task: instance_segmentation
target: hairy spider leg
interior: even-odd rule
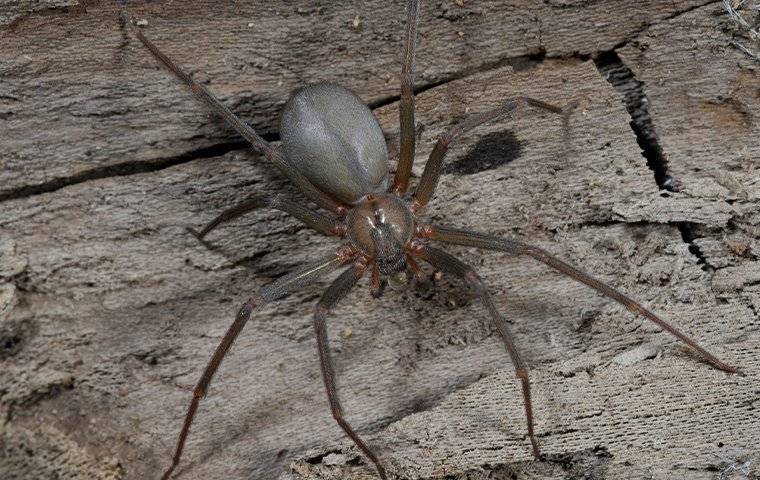
[[[626,295],[570,265],[562,261],[540,248],[511,239],[489,235],[467,230],[438,226],[423,226],[418,228],[422,237],[446,243],[470,246],[483,249],[500,251],[515,255],[527,255],[543,263],[565,275],[596,290],[600,293],[622,305],[632,312],[643,316],[674,336],[697,352],[703,359],[718,369],[730,373],[741,373],[738,369],[722,361],[699,345],[692,339]]]
[[[342,248],[332,255],[295,272],[288,274],[261,288],[243,304],[236,317],[213,354],[195,388],[176,446],[171,465],[163,474],[162,480],[167,480],[179,463],[185,442],[200,401],[205,395],[212,378],[237,337],[250,318],[253,311],[263,305],[280,298],[299,288],[303,287],[312,283],[317,279],[337,269],[354,258],[355,254],[350,253],[347,249]]]
[[[415,154],[415,148],[416,136],[414,114],[414,90],[413,80],[417,30],[420,8],[420,0],[406,0],[406,21],[403,62],[401,76],[401,93],[399,109],[400,127],[400,138],[399,159],[392,186],[390,190],[401,196],[407,191]]]
[[[521,382],[527,425],[528,435],[532,447],[533,455],[538,458],[540,454],[539,445],[534,433],[534,424],[532,408],[530,385],[527,366],[521,357],[514,342],[512,334],[506,321],[497,309],[484,283],[472,268],[446,252],[428,246],[418,245],[412,252],[432,265],[436,269],[453,275],[463,280],[480,298],[489,313],[493,324],[497,329],[514,366],[517,376]]]
[[[143,34],[141,30],[133,25],[131,19],[121,3],[120,6],[120,15],[123,23],[131,29],[137,37],[156,59],[169,69],[173,74],[187,85],[195,96],[200,99],[239,133],[250,142],[255,151],[262,154],[270,161],[308,198],[327,210],[342,215],[346,212],[346,207],[315,187],[303,174],[289,164],[280,151],[272,146],[223,104],[205,87],[197,82],[166,55]]]
[[[459,136],[483,124],[507,115],[515,114],[519,106],[530,106],[567,117],[578,103],[574,102],[564,107],[558,107],[533,98],[521,96],[506,100],[499,106],[491,110],[471,115],[460,123],[450,128],[447,132],[440,136],[426,163],[412,202],[412,209],[417,211],[425,207],[432,197],[434,193],[442,171],[443,161],[451,143]]]
[[[363,261],[358,261],[342,273],[328,288],[319,301],[315,310],[314,319],[314,326],[317,337],[317,342],[321,368],[332,415],[338,424],[368,459],[372,461],[382,479],[387,480],[387,476],[384,468],[376,455],[371,449],[359,436],[344,417],[343,411],[337,391],[333,364],[329,348],[326,321],[328,313],[333,309],[340,299],[345,296],[363,275],[367,267]]]
[[[288,199],[281,195],[277,195],[273,197],[256,196],[249,199],[224,211],[211,221],[199,232],[189,229],[200,241],[211,231],[221,224],[260,208],[269,208],[279,210],[289,214],[313,229],[328,236],[343,236],[344,231],[343,224],[333,217],[321,213],[310,209]]]

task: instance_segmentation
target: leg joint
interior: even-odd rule
[[[467,269],[464,273],[463,277],[466,283],[478,292],[482,292],[486,290],[482,280],[479,276],[475,271],[471,269]]]
[[[315,316],[318,318],[322,318],[326,317],[329,313],[329,307],[320,301],[321,302],[318,302],[315,308]]]
[[[339,405],[335,404],[336,405],[331,405],[331,412],[333,417],[336,421],[341,427],[348,427],[348,424],[344,418],[341,409]]]
[[[240,309],[238,315],[238,321],[249,317],[256,306],[261,303],[257,297],[258,296],[253,296],[247,300]]]
[[[205,386],[198,385],[194,390],[193,395],[194,399],[202,399],[206,396],[206,391]]]

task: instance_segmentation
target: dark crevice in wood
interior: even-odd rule
[[[309,464],[316,465],[320,465],[327,456],[332,455],[337,455],[343,452],[339,449],[331,449],[326,451],[322,452],[310,457],[305,458],[304,461]]]
[[[571,453],[549,454],[545,456],[544,461],[558,465],[563,471],[570,474],[572,478],[604,478],[610,462],[614,457],[607,448],[597,445],[595,447]],[[570,428],[567,433],[573,433]],[[584,473],[582,477],[578,474]],[[557,433],[564,433],[566,432],[554,432]]]
[[[622,60],[615,50],[600,53],[594,59],[595,64],[601,75],[621,93],[628,112],[631,118],[630,126],[634,133],[648,166],[654,175],[654,179],[659,189],[668,192],[679,192],[679,185],[669,172],[667,157],[659,141],[649,109],[649,101],[644,90],[644,83],[638,80],[633,72]],[[706,272],[712,272],[713,268],[707,263],[706,257],[694,240],[693,225],[688,222],[672,222],[678,229],[684,242],[688,245],[688,250],[697,258],[697,262]]]
[[[235,141],[213,145],[192,150],[175,156],[147,161],[128,161],[118,164],[99,167],[84,171],[72,176],[59,178],[41,184],[24,186],[0,193],[0,202],[19,199],[46,193],[50,193],[69,186],[89,181],[111,177],[153,172],[199,159],[218,157],[231,151],[245,149],[249,143],[242,141]]]
[[[704,7],[711,4],[715,4],[720,2],[723,0],[708,0],[698,5],[694,5],[688,8],[674,12],[670,15],[663,18],[656,23],[666,22],[693,11]],[[654,25],[653,23],[649,26]]]
[[[677,222],[676,225],[681,235],[684,242],[688,244],[689,252],[697,258],[697,264],[699,264],[703,270],[710,273],[714,272],[714,268],[708,263],[705,255],[694,241],[696,237],[693,232],[693,224],[688,222]]]
[[[748,306],[757,321],[760,322],[760,313],[751,300],[748,302]]]
[[[600,53],[594,60],[596,67],[605,79],[611,84],[623,95],[625,104],[631,119],[630,125],[649,167],[653,171],[656,183],[660,189],[671,191],[677,191],[672,178],[668,172],[667,159],[659,142],[648,107],[648,100],[644,92],[644,84],[636,78],[634,74],[622,61],[615,50]]]
[[[415,85],[414,90],[415,95],[431,90],[445,84],[492,70],[496,70],[508,65],[513,67],[516,72],[526,71],[535,68],[546,60],[546,51],[541,48],[538,52],[530,54],[507,58],[485,63],[473,68],[456,72],[437,81]],[[373,111],[380,108],[396,103],[400,101],[400,95],[391,95],[367,103],[368,107]],[[280,136],[278,132],[261,133],[265,140],[271,142],[280,142]],[[235,110],[235,106],[229,105],[229,107]],[[560,57],[552,57],[552,59],[560,59]]]
[[[633,39],[635,39],[652,27],[659,24],[667,22],[685,14],[712,4],[718,3],[723,0],[709,0],[705,2],[697,5],[694,5],[688,8],[674,12],[670,15],[651,23],[646,23],[638,29],[633,32],[625,39],[614,46],[610,51],[613,52],[625,46]]]
[[[456,72],[437,81],[419,85],[415,85],[414,91],[415,95],[438,87],[444,84],[489,71],[498,69],[509,65],[513,67],[516,72],[528,70],[534,68],[546,60],[546,51],[541,47],[537,52],[525,55],[500,59],[492,62],[484,63],[476,67]],[[400,95],[394,95],[379,99],[369,103],[368,106],[373,110],[398,102],[400,99]]]
[[[81,15],[87,13],[87,5],[84,3],[74,3],[70,5],[63,4],[61,5],[32,5],[27,9],[13,15],[13,12],[6,12],[7,17],[0,23],[0,30],[13,30],[18,27],[21,22],[31,17],[37,16],[42,17],[46,16],[67,15]]]
[[[68,177],[57,178],[37,185],[28,185],[5,191],[0,191],[0,202],[19,199],[46,193],[50,193],[69,186],[83,182],[117,176],[123,176],[141,173],[154,172],[195,160],[220,156],[234,150],[239,150],[247,147],[249,143],[242,141],[230,141],[200,148],[178,155],[160,159],[127,161],[119,164],[93,168]],[[454,81],[491,70],[510,65],[517,71],[522,71],[534,68],[545,60],[546,54],[543,49],[536,53],[503,59],[483,64],[476,68],[459,72],[438,81],[420,85],[415,88],[415,95]],[[374,110],[394,103],[399,101],[400,95],[388,97],[369,103],[369,107]],[[281,139],[278,133],[269,133],[262,135],[268,142],[277,142]]]

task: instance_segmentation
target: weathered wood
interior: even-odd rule
[[[213,146],[228,150],[237,138],[149,58],[143,48],[119,27],[113,1],[83,7],[74,1],[65,13],[50,15],[44,5],[22,2],[8,8],[14,21],[0,32],[0,41],[5,46],[0,53],[0,118],[6,138],[0,181],[0,198],[16,197],[94,178],[145,170],[151,165],[166,166],[191,155],[210,154],[207,149]],[[204,81],[240,115],[265,134],[276,134],[280,111],[291,90],[310,81],[334,81],[351,88],[370,104],[383,103],[398,96],[403,9],[399,2],[329,2],[316,7],[312,1],[223,3],[208,0],[187,5],[179,1],[130,6],[136,18],[147,20],[149,34],[164,49]],[[646,24],[705,2],[694,0],[678,2],[648,0],[627,15],[620,15],[616,0],[597,2],[543,2],[535,0],[506,4],[500,1],[467,2],[461,7],[453,1],[426,3],[420,22],[421,47],[416,68],[419,87],[508,63],[521,56],[587,54],[623,43]],[[22,16],[31,7],[38,13]]]
[[[718,226],[725,227],[722,240],[723,248],[732,258],[730,263],[744,264],[757,258],[760,251],[757,239],[760,235],[760,182],[760,142],[752,140],[760,137],[760,124],[757,116],[760,111],[760,66],[729,43],[725,32],[730,30],[728,21],[719,4],[689,13],[655,27],[621,50],[621,56],[644,84],[659,144],[663,151],[668,171],[677,181],[677,188],[682,198],[706,200],[725,213]],[[716,268],[723,266],[712,262],[712,252],[705,260]],[[701,238],[703,230],[697,229],[697,236]],[[705,234],[707,241],[715,235]]]
[[[538,2],[505,6],[453,1],[424,5],[419,73],[428,89],[417,96],[417,119],[424,124],[414,170],[418,175],[437,135],[466,114],[491,108],[507,97],[526,94],[559,104],[580,100],[566,130],[557,116],[529,111],[478,130],[451,149],[448,170],[425,218],[529,239],[638,298],[747,374],[743,378],[716,372],[642,319],[533,262],[459,248],[449,249],[476,266],[512,324],[534,380],[537,432],[548,460],[533,462],[525,433],[521,394],[506,353],[477,306],[446,277],[427,295],[391,290],[380,300],[371,299],[365,282],[341,304],[329,321],[343,403],[351,422],[365,434],[399,478],[713,478],[723,469],[749,461],[758,474],[758,337],[756,147],[756,77],[743,77],[748,86],[729,98],[729,82],[748,68],[740,53],[723,47],[717,4],[692,10],[699,2],[639,2],[624,16],[613,2]],[[262,210],[212,232],[208,249],[185,231],[249,195],[292,190],[261,159],[238,146],[228,131],[119,30],[112,8],[99,4],[64,15],[28,16],[0,33],[3,39],[30,50],[4,51],[2,81],[16,88],[4,117],[2,190],[14,194],[0,206],[0,466],[2,478],[156,478],[168,460],[194,383],[242,300],[257,287],[338,245],[281,214]],[[320,378],[311,323],[312,307],[327,280],[261,310],[241,336],[201,405],[178,478],[376,478],[330,417]],[[148,18],[150,34],[260,129],[272,133],[277,109],[291,88],[307,80],[334,80],[349,85],[369,101],[383,103],[395,95],[401,27],[399,6],[379,2],[366,8],[300,5],[223,8],[211,17],[206,2],[193,10],[174,3],[134,7],[137,18]],[[644,84],[653,123],[680,192],[660,191],[632,132],[622,96],[592,62],[568,53],[598,54],[634,37],[619,57]],[[708,100],[717,98],[748,113],[747,137],[717,133],[683,96],[669,97],[668,85],[693,86]],[[386,132],[397,130],[397,103],[375,109]],[[714,194],[698,185],[723,185],[718,161],[732,169],[733,186]],[[681,62],[677,53],[701,41],[693,62]],[[744,170],[736,168],[737,143],[750,153]],[[509,60],[538,52],[543,47],[552,59]],[[646,342],[649,354],[630,354]],[[655,26],[639,34],[644,18]],[[684,239],[685,226],[698,236]]]

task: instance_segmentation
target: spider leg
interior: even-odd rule
[[[528,436],[530,440],[534,456],[538,458],[540,454],[539,445],[534,434],[534,429],[530,385],[527,366],[520,356],[514,341],[512,334],[506,321],[497,309],[483,282],[473,269],[453,256],[441,250],[426,246],[417,246],[414,254],[431,264],[434,268],[454,275],[460,278],[479,295],[501,337],[503,342],[515,368],[516,375],[521,381],[527,424]]]
[[[308,198],[327,210],[341,214],[345,213],[346,207],[334,200],[318,189],[300,172],[290,165],[279,150],[273,147],[222,103],[205,87],[197,82],[187,73],[177,65],[142,33],[140,29],[133,26],[130,18],[124,7],[123,3],[119,1],[120,16],[125,25],[132,30],[137,37],[153,56],[168,68],[173,74],[187,85],[195,96],[206,103],[208,107],[220,116],[253,146],[254,150],[262,154],[270,161]]]
[[[419,228],[419,235],[426,238],[448,243],[504,252],[514,255],[527,255],[572,278],[596,290],[605,296],[619,303],[632,312],[643,316],[674,336],[697,352],[705,360],[718,369],[731,373],[741,373],[738,369],[722,361],[699,345],[689,337],[626,295],[551,255],[543,249],[514,240],[455,228],[435,226],[424,226]]]
[[[420,0],[406,0],[406,23],[403,61],[401,77],[400,117],[400,148],[399,159],[391,191],[403,196],[407,189],[414,159],[416,135],[414,116],[414,102],[413,81],[414,57],[416,45],[417,27],[420,8]]]
[[[420,267],[411,255],[407,255],[407,264],[412,274],[415,281],[418,285],[423,285],[428,283],[428,279],[425,275],[424,271]]]
[[[327,394],[332,414],[338,424],[364,454],[368,458],[373,462],[380,476],[383,480],[387,479],[385,471],[378,458],[364,441],[358,435],[344,418],[343,410],[340,404],[335,381],[335,374],[329,349],[326,321],[327,315],[340,299],[346,295],[362,276],[367,268],[365,263],[358,262],[342,273],[330,286],[324,293],[315,310],[314,319],[314,326],[317,337],[317,342],[322,373]]]
[[[400,152],[400,137],[401,139],[400,131],[396,132],[386,132],[384,129],[383,132],[388,152],[388,158],[391,163],[398,163]],[[419,141],[425,129],[425,125],[418,121],[415,131],[415,142]],[[392,191],[392,187],[388,191]]]
[[[440,177],[443,165],[443,161],[450,145],[458,136],[471,130],[483,124],[507,115],[515,114],[519,106],[530,106],[567,117],[578,103],[576,101],[564,107],[559,107],[528,97],[521,96],[509,99],[504,102],[498,107],[489,111],[479,113],[469,116],[462,122],[452,127],[439,138],[428,159],[414,195],[412,206],[413,210],[418,210],[427,205],[433,195]]]
[[[371,286],[370,290],[372,297],[377,298],[381,297],[387,285],[386,279],[381,278],[380,272],[377,265],[374,261],[372,265],[371,278]]]
[[[194,390],[192,399],[186,414],[182,428],[180,432],[171,465],[162,476],[162,480],[167,480],[178,464],[194,417],[200,401],[205,395],[212,378],[236,338],[250,318],[254,309],[284,296],[295,290],[311,283],[320,277],[335,270],[352,259],[355,254],[349,252],[345,249],[341,249],[333,255],[298,271],[288,274],[261,288],[241,307],[234,321],[224,336],[206,367]]]
[[[223,223],[260,208],[270,208],[280,210],[291,215],[316,231],[327,235],[342,236],[344,228],[342,224],[335,219],[312,210],[281,196],[270,197],[256,196],[224,211],[205,226],[200,232],[189,229],[200,241],[212,230]]]

